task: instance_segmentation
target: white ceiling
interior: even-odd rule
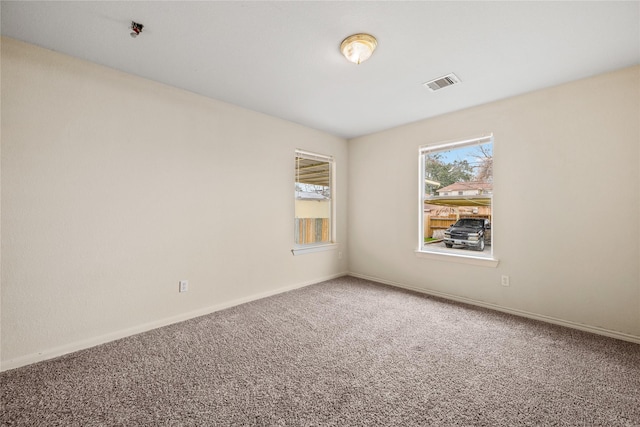
[[[367,134],[449,112],[640,63],[640,2],[591,1],[587,2],[443,2],[361,1],[309,2],[297,1],[223,2],[89,1],[47,2],[1,1],[1,33],[5,35],[140,76],[348,138]],[[358,66],[348,62],[339,54],[339,43],[347,36],[357,32],[368,32],[378,38],[378,48],[370,60]],[[429,92],[421,83],[454,72],[463,82],[436,92]],[[145,25],[143,33],[136,39],[129,37],[131,19]]]

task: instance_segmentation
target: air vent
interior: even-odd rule
[[[432,91],[435,91],[443,88],[449,86],[459,83],[460,80],[455,74],[451,73],[439,78],[424,83],[424,87],[425,86]]]

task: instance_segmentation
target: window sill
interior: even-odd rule
[[[477,265],[487,267],[494,268],[498,267],[499,259],[490,258],[467,256],[455,254],[450,254],[426,251],[416,250],[415,253],[417,258],[424,258],[470,265]]]
[[[294,256],[310,253],[334,250],[338,247],[338,243],[329,243],[331,244],[314,245],[310,246],[298,247],[292,249],[291,251]]]

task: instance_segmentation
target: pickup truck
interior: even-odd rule
[[[489,219],[477,218],[461,218],[444,232],[444,243],[447,248],[451,248],[455,245],[459,245],[479,251],[484,251],[486,241],[490,242],[490,233],[491,225]]]

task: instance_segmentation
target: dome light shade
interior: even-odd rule
[[[377,46],[377,42],[376,38],[369,34],[359,33],[350,36],[343,40],[340,47],[342,54],[352,63],[359,64],[365,61],[370,57]]]

